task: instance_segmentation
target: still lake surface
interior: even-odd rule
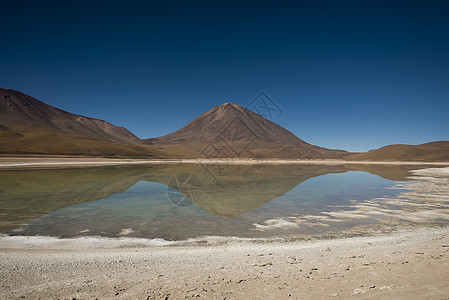
[[[176,240],[208,236],[231,236],[253,238],[291,238],[317,235],[362,234],[368,230],[389,230],[397,226],[414,226],[422,223],[403,216],[402,211],[411,211],[404,201],[391,201],[404,193],[411,192],[407,184],[412,182],[410,170],[422,169],[424,166],[336,165],[245,165],[141,165],[46,169],[32,169],[0,170],[0,233],[11,235],[70,237],[91,236],[157,238]],[[447,218],[433,218],[427,225],[447,225]],[[448,209],[445,201],[437,209]],[[415,217],[418,206],[414,203],[413,212]],[[394,216],[384,212],[394,210]],[[367,207],[376,208],[373,214]],[[434,208],[424,207],[419,212]]]

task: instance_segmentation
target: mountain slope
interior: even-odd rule
[[[0,89],[0,121],[2,125],[7,124],[25,124],[49,128],[62,131],[68,133],[78,134],[94,138],[105,140],[123,142],[139,142],[138,138],[124,127],[117,127],[105,121],[74,114],[67,112],[44,103],[34,98],[13,90]]]
[[[347,154],[346,151],[328,149],[312,145],[298,138],[291,132],[263,117],[247,109],[233,103],[226,103],[214,107],[194,119],[177,131],[162,137],[144,140],[146,144],[158,145],[163,150],[178,156],[183,157],[228,158],[232,157],[253,158],[339,158]]]
[[[417,161],[440,162],[449,161],[449,141],[439,141],[416,145],[406,145],[400,144],[390,145],[363,153],[357,153],[351,154],[345,157],[346,160],[367,161]]]
[[[152,156],[152,151],[140,144],[140,139],[125,128],[116,126],[104,121],[70,113],[46,104],[36,99],[14,90],[0,89],[0,153],[60,154],[123,156]]]

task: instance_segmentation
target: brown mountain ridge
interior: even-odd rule
[[[418,145],[392,145],[362,153],[350,153],[346,151],[329,149],[310,144],[302,140],[286,129],[243,107],[229,102],[212,108],[194,119],[178,130],[165,136],[147,139],[140,139],[124,127],[117,127],[106,121],[70,113],[52,106],[15,90],[7,89],[0,89],[0,154],[56,154],[124,157],[171,158],[209,158],[213,159],[230,158],[279,159],[340,159],[360,161],[449,161],[449,142],[442,141]]]
[[[154,151],[140,145],[140,139],[125,128],[115,126],[105,121],[74,114],[61,110],[20,92],[14,90],[0,89],[0,153],[9,154],[59,154],[105,156],[142,156],[149,157],[154,156]]]
[[[366,161],[411,161],[444,162],[449,161],[449,141],[438,141],[416,145],[408,145],[400,144],[390,145],[363,153],[354,153],[345,157],[345,160]]]

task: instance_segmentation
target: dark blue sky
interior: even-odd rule
[[[16,89],[60,108],[76,113],[107,120],[117,126],[125,126],[141,138],[160,136],[176,130],[201,113],[216,105],[231,101],[246,107],[261,89],[266,91],[285,113],[273,120],[307,141],[324,147],[363,151],[393,143],[417,144],[437,140],[449,140],[449,5],[447,1],[312,1],[302,3],[275,1],[267,2],[215,1],[57,1],[1,1],[0,87]]]

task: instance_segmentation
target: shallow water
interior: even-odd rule
[[[229,165],[155,165],[151,166],[114,166],[85,168],[16,170],[0,170],[0,232],[12,235],[35,235],[63,237],[91,236],[161,238],[175,240],[206,236],[232,236],[256,238],[309,236],[314,235],[352,233],[383,227],[406,226],[447,225],[448,201],[449,192],[443,188],[438,191],[437,200],[432,197],[431,206],[416,197],[416,182],[425,183],[424,187],[417,187],[434,196],[434,190],[448,185],[444,178],[439,182],[410,180],[410,170],[422,169],[422,166],[336,165],[245,166]]]

